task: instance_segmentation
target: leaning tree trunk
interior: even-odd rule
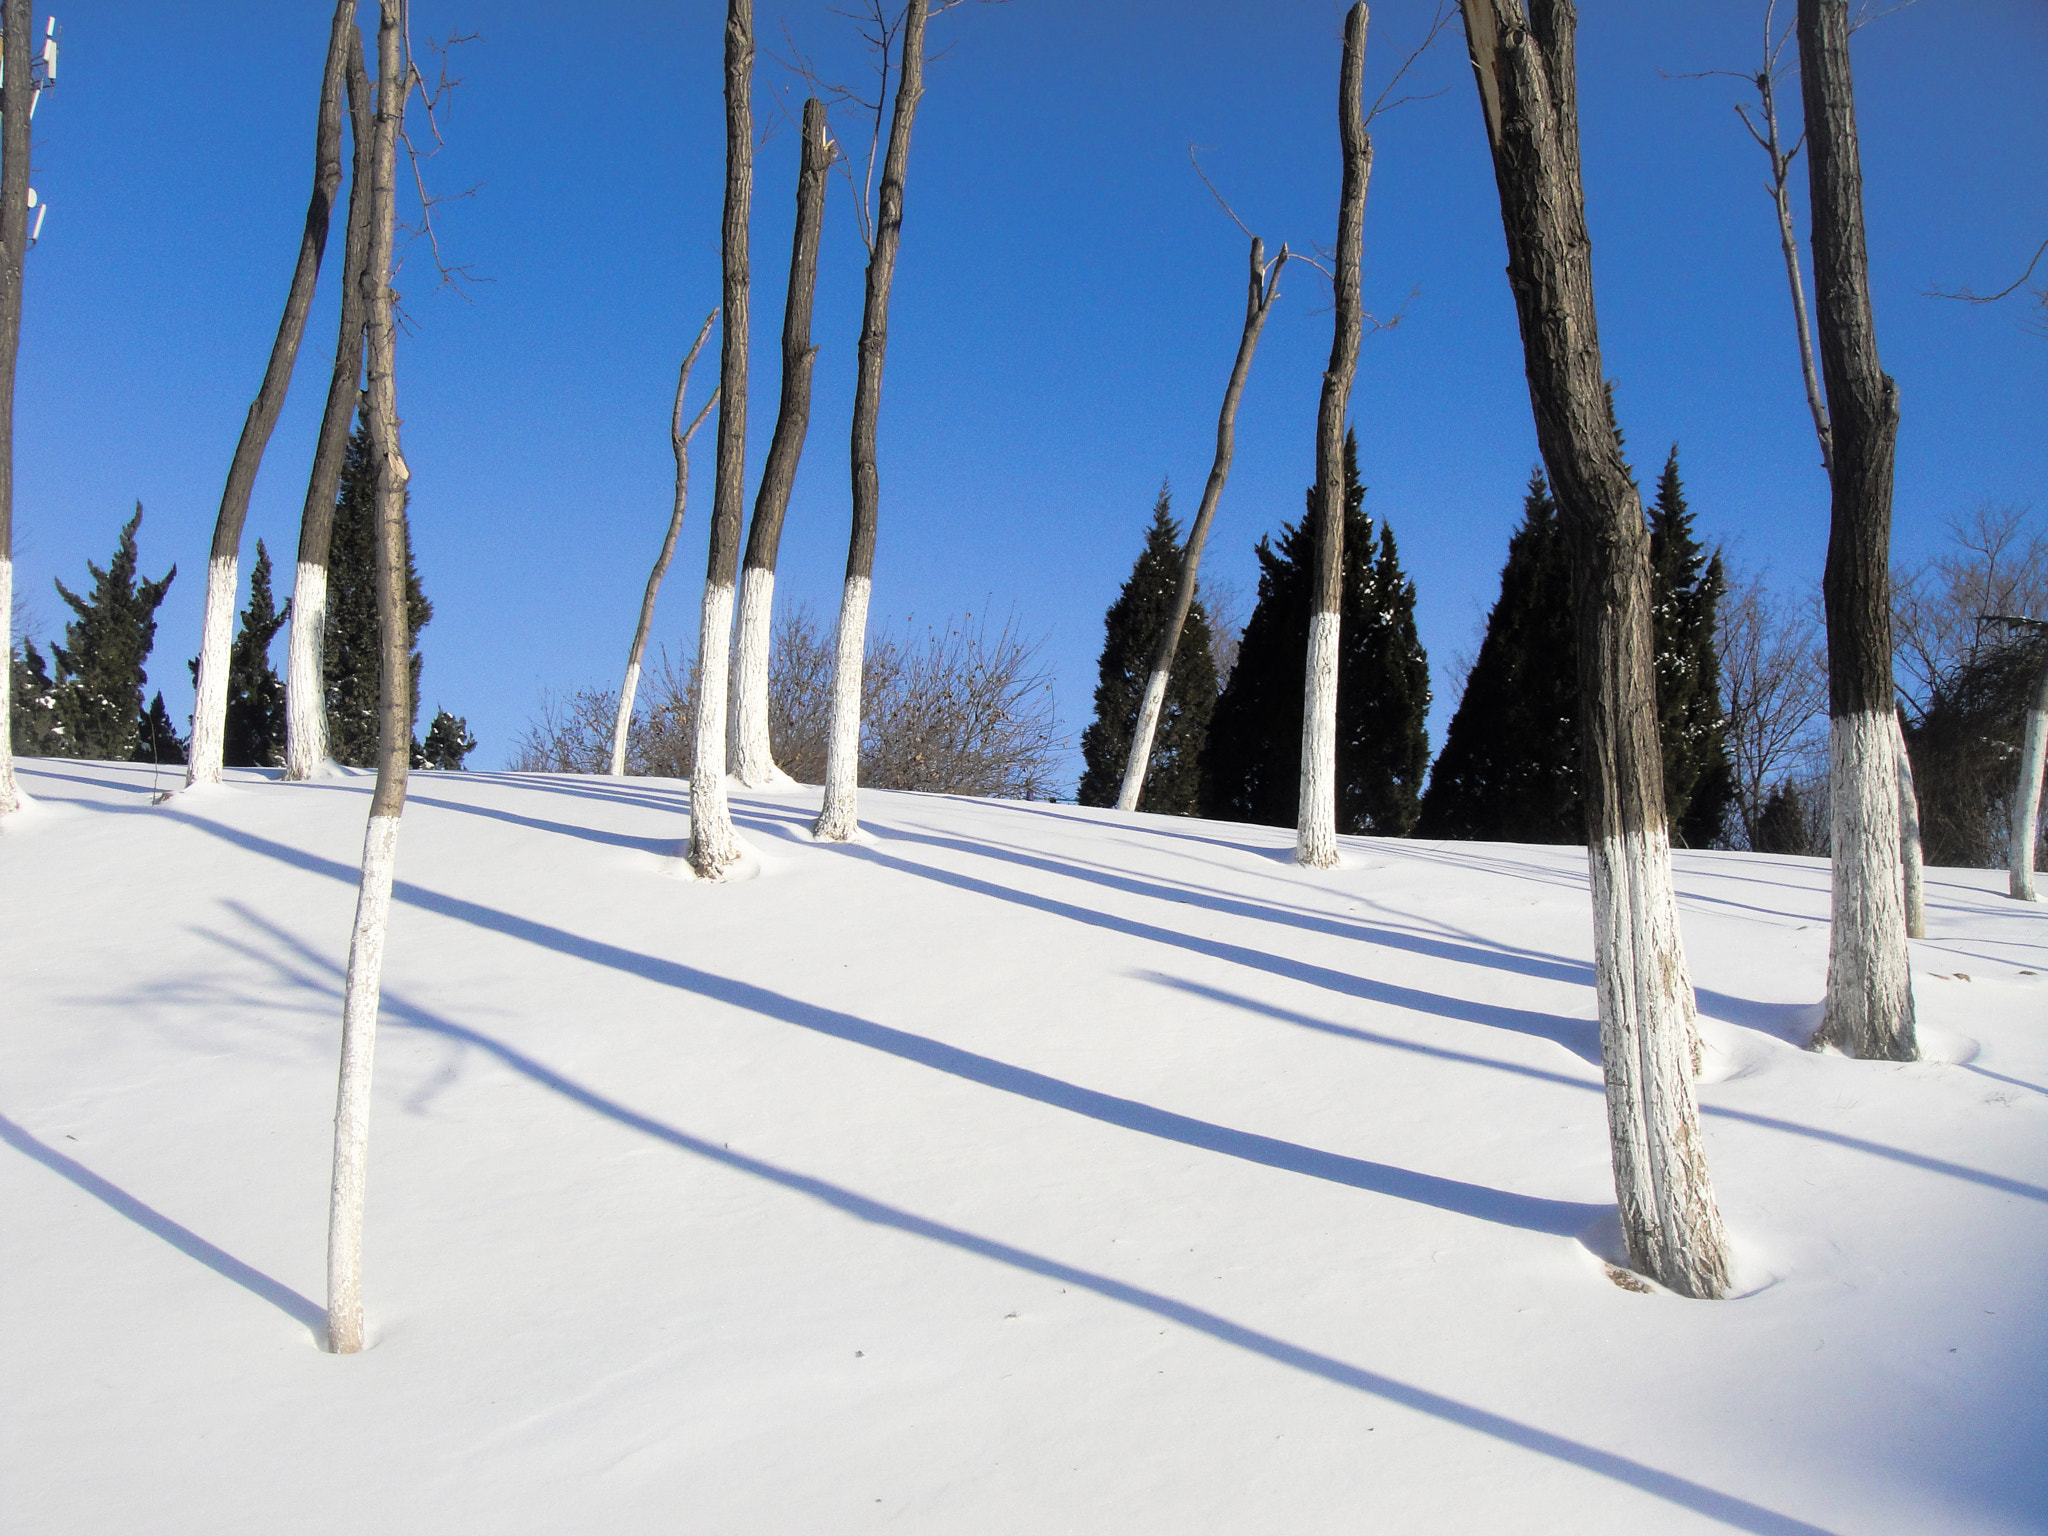
[[[740,547],[745,464],[750,267],[749,228],[753,154],[751,97],[754,44],[751,0],[728,0],[724,63],[727,145],[722,237],[723,287],[720,400],[714,495],[698,654],[700,682],[691,780],[689,861],[699,876],[718,880],[741,855],[740,843],[732,823],[725,782],[726,697],[734,586]]]
[[[30,60],[31,7],[28,0],[6,0],[0,18],[5,30],[0,39],[0,162],[0,624],[5,624],[5,656],[0,658],[0,817],[18,811],[21,799],[15,782],[11,744],[13,416],[27,231],[26,198],[29,178],[30,112],[36,90]]]
[[[1581,756],[1595,935],[1595,970],[1611,1149],[1622,1225],[1633,1264],[1674,1291],[1703,1299],[1724,1295],[1729,1284],[1724,1238],[1700,1140],[1693,1083],[1694,1000],[1681,941],[1671,874],[1654,682],[1648,537],[1641,503],[1609,412],[1600,357],[1579,161],[1572,7],[1567,0],[1533,0],[1526,24],[1518,0],[1461,0],[1492,154],[1538,440],[1573,559],[1581,708]]]
[[[2044,653],[2029,699],[2023,746],[2011,818],[2010,865],[2010,896],[2015,899],[2037,902],[2034,874],[2033,855],[2039,832],[2039,814],[2044,780],[2044,759],[2048,759],[2048,647],[2044,647]]]
[[[1905,740],[1901,713],[1894,710],[1895,750],[1897,755],[1899,816],[1903,871],[1902,890],[1908,938],[1925,938],[1924,862],[1921,842],[1919,803],[1909,754]]]
[[[303,511],[291,609],[287,664],[287,780],[308,780],[320,771],[328,756],[324,663],[329,556],[337,492],[353,415],[357,408],[363,363],[365,307],[363,275],[368,258],[371,164],[374,134],[367,76],[362,62],[360,30],[354,31],[348,53],[346,83],[354,147],[336,354]]]
[[[396,142],[413,75],[402,49],[402,0],[383,0],[379,28],[369,253],[364,274],[368,367],[363,410],[378,468],[378,513],[374,571],[379,625],[380,672],[378,773],[366,829],[360,886],[347,970],[332,1174],[327,1265],[328,1346],[339,1355],[362,1349],[361,1254],[372,1065],[400,815],[404,807],[411,740],[411,682],[405,553],[408,472],[400,448],[395,389],[395,337],[391,288]]]
[[[788,780],[774,764],[768,722],[770,623],[779,540],[808,426],[815,347],[810,334],[820,235],[832,150],[823,103],[813,97],[804,104],[796,221],[782,341],[783,365],[780,405],[749,532],[740,591],[729,739],[733,771],[742,784],[753,789]]]
[[[1362,328],[1360,299],[1363,215],[1374,151],[1365,131],[1361,97],[1368,10],[1364,0],[1357,0],[1346,17],[1338,106],[1343,167],[1337,244],[1333,276],[1335,319],[1331,358],[1324,374],[1317,423],[1315,506],[1318,521],[1305,675],[1296,863],[1324,870],[1338,865],[1335,818],[1338,667],[1343,569],[1344,489],[1342,454],[1345,416],[1356,367]]]
[[[836,640],[826,780],[821,811],[812,829],[818,840],[849,841],[859,836],[857,801],[863,658],[879,506],[876,441],[890,292],[900,240],[904,188],[914,116],[922,94],[923,50],[929,0],[910,0],[904,16],[898,83],[882,176],[866,285],[851,438],[852,530]]]
[[[1175,603],[1155,651],[1152,669],[1135,724],[1117,809],[1131,811],[1138,809],[1149,764],[1149,757],[1179,641],[1195,595],[1203,548],[1230,471],[1234,450],[1235,416],[1255,350],[1289,254],[1285,243],[1269,269],[1264,261],[1262,241],[1254,235],[1250,248],[1250,277],[1245,323],[1219,415],[1216,451],[1204,493],[1187,538]]]
[[[720,396],[715,388],[686,430],[682,421],[684,398],[691,370],[719,312],[714,307],[681,364],[671,417],[671,442],[676,466],[672,512],[664,542],[646,585],[615,714],[609,773],[615,777],[625,775],[628,740],[646,644],[650,633],[659,590],[674,554],[686,512],[688,481],[688,444]]]
[[[218,783],[222,772],[230,647],[237,591],[239,542],[263,453],[283,406],[314,292],[329,230],[334,194],[340,183],[341,108],[348,43],[358,36],[354,24],[356,0],[340,0],[333,19],[319,103],[313,189],[305,220],[300,249],[282,317],[259,392],[249,409],[231,465],[219,510],[208,569],[186,784]]]
[[[1819,349],[1831,425],[1831,528],[1823,585],[1829,652],[1832,919],[1826,1003],[1815,1045],[1832,1044],[1858,1058],[1917,1060],[1918,1051],[1901,887],[1895,713],[1888,569],[1894,458],[1899,417],[1896,386],[1880,367],[1870,303],[1861,195],[1861,175],[1848,54],[1847,0],[1799,0],[1797,20],[1808,161]]]

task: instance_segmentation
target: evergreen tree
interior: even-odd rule
[[[377,485],[376,460],[361,421],[347,448],[339,485],[328,567],[328,616],[324,649],[325,698],[331,756],[339,763],[359,767],[375,767],[378,741],[379,647],[374,573]],[[411,685],[411,717],[416,727],[422,658],[417,646],[418,633],[432,617],[432,606],[423,595],[413,560],[408,526],[405,546]]]
[[[188,742],[177,733],[159,690],[154,696],[150,708],[142,719],[135,760],[165,766],[186,764]]]
[[[1672,445],[1650,513],[1657,688],[1667,810],[1674,835],[1684,847],[1706,847],[1719,839],[1734,793],[1734,775],[1726,743],[1718,660],[1714,644],[1718,603],[1727,586],[1719,553],[1709,559],[1696,539],[1678,470],[1677,446]]]
[[[1344,448],[1344,558],[1337,689],[1336,816],[1341,834],[1400,836],[1413,829],[1428,754],[1424,725],[1430,701],[1427,661],[1414,624],[1415,589],[1401,569],[1393,535],[1363,513],[1364,488],[1359,480],[1355,434],[1347,433]],[[1257,601],[1240,643],[1237,663],[1217,705],[1203,762],[1204,814],[1280,827],[1296,824],[1306,657],[1317,521],[1312,487],[1301,524],[1283,524],[1278,543],[1262,538],[1256,552],[1261,566]]]
[[[55,685],[48,672],[47,663],[31,641],[24,638],[17,642],[10,662],[12,667],[10,720],[12,753],[17,757],[52,755],[64,750],[56,730]]]
[[[1106,615],[1093,722],[1084,730],[1081,743],[1085,766],[1076,799],[1082,805],[1115,806],[1128,763],[1131,739],[1157,647],[1175,603],[1182,564],[1179,529],[1170,515],[1170,488],[1162,482],[1144,547],[1130,576]],[[1198,598],[1190,609],[1176,647],[1139,809],[1170,814],[1194,815],[1198,808],[1199,766],[1218,692],[1208,616]]]
[[[468,729],[465,718],[454,716],[444,709],[438,711],[431,724],[423,747],[418,752],[414,767],[444,770],[463,770],[467,755],[479,745]]]
[[[1427,836],[1543,843],[1573,843],[1585,840],[1580,796],[1577,661],[1570,561],[1541,468],[1531,472],[1521,525],[1511,539],[1498,597],[1422,804],[1420,831]]]
[[[105,569],[87,562],[95,582],[84,599],[57,582],[57,592],[77,616],[67,624],[64,645],[51,645],[55,674],[50,686],[54,727],[45,749],[71,756],[108,760],[135,760],[144,724],[143,689],[147,679],[143,664],[153,646],[157,609],[176,574],[175,566],[159,580],[137,579],[136,533],[143,514],[139,501],[134,515],[122,529],[114,557]]]
[[[229,654],[223,762],[226,766],[270,767],[283,765],[286,722],[284,685],[271,666],[268,653],[274,637],[289,618],[289,602],[281,612],[275,608],[271,580],[273,567],[260,538],[251,578],[249,603],[240,616],[238,632]],[[187,663],[196,681],[197,661]]]

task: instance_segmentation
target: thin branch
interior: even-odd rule
[[[1923,296],[1952,299],[1970,303],[1981,304],[1993,303],[2006,298],[2026,284],[2044,255],[2048,253],[2048,241],[2044,241],[2034,254],[2024,271],[2008,286],[1994,294],[1979,295],[1966,286],[1952,292],[1940,290],[1923,290]]]
[[[1430,99],[1445,94],[1449,85],[1434,92],[1405,96],[1390,103],[1386,100],[1398,83],[1429,49],[1448,25],[1457,8],[1447,0],[1438,0],[1437,7],[1423,41],[1403,60],[1364,116],[1364,125],[1368,128],[1382,111],[1391,111],[1410,102]]]
[[[1200,165],[1197,156],[1197,148],[1191,141],[1188,146],[1188,156],[1195,172],[1223,210],[1248,238],[1254,238],[1253,233],[1235,211]]]

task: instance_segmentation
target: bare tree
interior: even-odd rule
[[[740,591],[737,641],[733,670],[729,748],[735,775],[749,788],[790,780],[775,765],[769,727],[769,660],[773,587],[781,532],[808,426],[812,372],[817,350],[809,336],[826,187],[834,150],[822,101],[813,96],[804,102],[796,220],[785,310],[781,399],[749,532]]]
[[[1757,847],[1758,823],[1770,792],[1808,755],[1813,722],[1824,713],[1826,701],[1825,656],[1817,629],[1802,605],[1774,600],[1760,578],[1748,577],[1733,581],[1717,607],[1716,649],[1725,697],[1728,747],[1736,779],[1738,812],[1747,846]]]
[[[1595,931],[1595,966],[1611,1148],[1623,1231],[1635,1266],[1683,1296],[1723,1296],[1729,1283],[1725,1243],[1699,1136],[1693,1080],[1697,1044],[1694,1005],[1672,887],[1653,667],[1648,534],[1638,491],[1624,461],[1601,368],[1579,158],[1572,6],[1564,1],[1461,0],[1494,166],[1538,440],[1573,559],[1581,703],[1582,765]]]
[[[822,808],[812,835],[824,841],[849,841],[859,836],[857,803],[863,658],[880,500],[876,439],[887,338],[888,304],[901,235],[904,190],[914,118],[923,92],[924,43],[930,0],[910,0],[897,26],[886,25],[878,6],[874,15],[885,83],[892,36],[899,51],[898,80],[876,207],[870,221],[863,196],[859,212],[869,248],[851,439],[852,529],[836,639],[830,739]],[[877,126],[885,90],[877,92]]]
[[[665,538],[646,585],[621,689],[617,696],[610,757],[610,771],[615,777],[626,773],[627,742],[646,644],[650,633],[659,590],[674,554],[686,512],[688,484],[688,444],[720,396],[715,388],[688,427],[683,426],[684,400],[690,373],[719,311],[715,307],[705,320],[681,365],[671,415],[671,444],[676,467],[671,515]]]
[[[411,678],[406,596],[406,505],[409,474],[400,447],[395,381],[395,330],[391,284],[397,142],[415,75],[402,43],[404,0],[382,0],[378,37],[378,67],[371,181],[370,246],[363,276],[367,331],[367,386],[362,407],[378,469],[378,530],[375,570],[381,656],[378,773],[366,829],[360,886],[346,977],[327,1254],[328,1346],[340,1355],[363,1348],[361,1256],[372,1066],[400,816],[404,808],[411,743]]]
[[[1897,665],[1905,673],[1900,689],[1914,714],[1924,716],[1942,679],[1977,650],[1981,620],[1988,615],[2048,616],[2048,536],[2030,521],[2030,509],[1986,503],[1948,524],[1954,547],[1914,568],[1895,567],[1892,573],[1892,626]]]
[[[1879,363],[1870,303],[1858,149],[1848,53],[1847,0],[1798,0],[1798,34],[1808,159],[1821,369],[1827,393],[1831,455],[1831,532],[1823,585],[1829,652],[1832,914],[1829,971],[1823,1022],[1815,1038],[1861,1058],[1916,1060],[1918,1053],[1903,904],[1888,571],[1893,470],[1899,415],[1896,387]]]
[[[319,100],[313,187],[286,304],[259,392],[250,408],[231,463],[216,524],[208,571],[187,777],[187,785],[219,782],[223,761],[229,657],[238,585],[239,543],[258,469],[285,399],[315,289],[331,221],[334,195],[341,181],[340,137],[346,61],[352,42],[360,55],[360,38],[354,24],[356,0],[340,0],[334,11]]]
[[[20,335],[25,255],[28,238],[27,198],[30,169],[30,117],[35,95],[43,82],[33,75],[29,50],[33,16],[28,0],[5,0],[0,38],[0,614],[6,626],[4,656],[0,658],[0,818],[12,814],[21,807],[12,756],[13,702],[11,695],[14,618],[12,542],[13,438],[15,384]]]

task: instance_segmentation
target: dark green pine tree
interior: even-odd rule
[[[1121,792],[1133,733],[1157,647],[1176,600],[1182,564],[1179,529],[1170,515],[1170,487],[1162,483],[1144,545],[1130,576],[1106,614],[1094,719],[1083,733],[1081,744],[1085,767],[1076,799],[1083,805],[1115,806]],[[1198,808],[1200,762],[1218,692],[1208,616],[1199,599],[1192,604],[1178,642],[1154,739],[1139,809],[1167,814],[1194,815]]]
[[[454,716],[444,709],[437,711],[413,767],[455,771],[464,769],[467,755],[477,748],[477,740],[469,731],[465,718]]]
[[[375,767],[378,735],[379,654],[374,572],[377,491],[375,462],[366,431],[360,422],[347,448],[337,496],[328,567],[328,611],[324,661],[325,696],[331,755],[338,763],[360,767]],[[410,645],[411,717],[416,727],[422,659],[417,643],[418,633],[432,617],[432,606],[423,595],[413,559],[408,528],[405,551]]]
[[[134,515],[122,529],[114,556],[106,569],[87,562],[95,582],[84,599],[57,582],[56,590],[77,617],[67,623],[64,645],[51,645],[55,672],[52,689],[54,728],[45,750],[55,754],[107,760],[149,761],[144,731],[144,662],[153,647],[157,609],[176,574],[176,566],[156,582],[137,578],[136,534],[143,514],[139,501]]]
[[[1675,840],[1685,847],[1707,847],[1719,839],[1734,796],[1734,776],[1726,742],[1715,637],[1718,603],[1727,585],[1719,553],[1709,558],[1696,540],[1678,469],[1677,446],[1672,445],[1650,513],[1658,704],[1667,807]]]
[[[272,564],[263,543],[259,538],[247,606],[240,616],[239,629],[230,651],[224,738],[224,764],[241,767],[270,767],[283,765],[286,724],[284,684],[270,665],[269,650],[278,631],[288,621],[290,605],[276,610],[272,588]],[[194,660],[187,665],[196,680],[197,664]]]
[[[1419,831],[1425,836],[1544,843],[1573,843],[1584,841],[1579,776],[1576,646],[1570,563],[1548,486],[1539,467],[1526,488],[1523,522],[1512,537],[1496,603],[1422,803]]]
[[[12,753],[18,757],[56,755],[66,750],[56,730],[55,683],[49,674],[47,662],[32,642],[24,638],[16,643],[12,657],[10,717]]]
[[[161,766],[184,765],[187,759],[188,741],[179,735],[164,704],[162,695],[159,690],[154,696],[149,709],[142,722],[136,760]]]
[[[1364,515],[1355,434],[1347,433],[1344,447],[1345,525],[1337,694],[1336,826],[1347,835],[1405,836],[1414,826],[1428,752],[1424,726],[1430,702],[1427,659],[1414,626],[1415,587],[1401,570],[1392,532]],[[1317,526],[1312,488],[1301,524],[1283,524],[1278,544],[1263,538],[1256,551],[1261,566],[1257,601],[1241,642],[1236,665],[1218,703],[1203,764],[1204,815],[1284,827],[1297,821],[1306,653]]]

